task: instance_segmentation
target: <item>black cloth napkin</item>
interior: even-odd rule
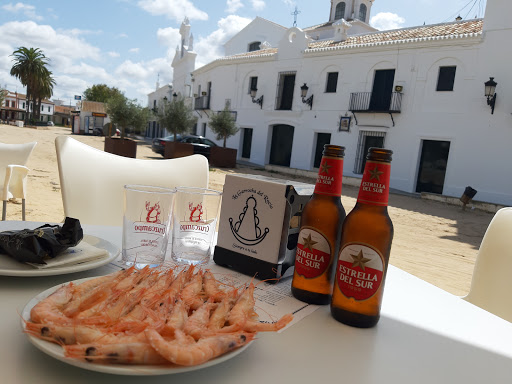
[[[46,264],[44,260],[49,258],[53,258],[68,248],[75,246],[83,239],[83,231],[78,219],[66,217],[62,226],[46,224],[33,230],[27,229],[0,232],[0,253],[4,253],[21,262],[27,262],[39,264]]]

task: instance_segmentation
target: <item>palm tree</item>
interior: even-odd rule
[[[34,111],[36,107],[35,102],[35,92],[42,88],[41,86],[45,79],[51,78],[51,73],[47,68],[49,60],[39,48],[32,48],[20,47],[10,56],[13,56],[15,63],[11,69],[10,74],[15,77],[27,88],[26,97],[27,104],[26,105],[27,111],[25,119],[28,123],[30,111],[30,102],[32,101]],[[50,80],[52,90],[53,89],[54,79],[52,84]]]
[[[53,88],[56,83],[53,77],[51,71],[46,70],[42,72],[47,72],[43,77],[36,79],[38,80],[36,85],[32,92],[34,101],[36,101],[36,105],[35,109],[36,113],[35,119],[38,121],[40,120],[41,106],[43,99],[49,99],[53,94]]]

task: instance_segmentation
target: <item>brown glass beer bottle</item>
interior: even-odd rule
[[[341,225],[345,218],[346,214],[341,202],[344,147],[325,144],[314,192],[311,198],[303,208],[295,262],[295,267],[291,290],[293,295],[298,299],[305,302],[315,304],[329,304],[332,290],[332,282],[334,274],[333,267],[339,247]]]
[[[375,326],[379,320],[385,280],[393,235],[393,226],[387,210],[389,191],[390,167],[392,151],[380,148],[369,148],[368,154],[356,205],[346,218],[342,228],[342,234],[335,275],[331,304],[331,314],[336,320],[349,325],[364,328]]]

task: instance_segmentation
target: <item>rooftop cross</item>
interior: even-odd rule
[[[293,27],[296,27],[297,25],[297,15],[301,13],[298,9],[296,5],[294,12],[293,12],[290,14],[294,16],[294,20]]]

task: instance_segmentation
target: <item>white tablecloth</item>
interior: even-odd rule
[[[111,375],[80,369],[55,360],[36,349],[21,331],[19,313],[29,300],[45,289],[75,279],[109,273],[113,270],[108,265],[95,270],[67,275],[44,277],[0,277],[0,356],[0,383],[75,383],[181,383],[339,383],[426,383],[430,384],[449,383],[512,383],[512,324],[390,265],[387,279],[381,320],[374,329],[357,329],[336,322],[330,315],[328,306],[323,307],[280,334],[260,334],[255,342],[240,355],[219,365],[193,372],[169,376],[136,377]],[[84,226],[85,232],[121,246],[121,229],[116,227]],[[0,222],[0,230],[11,229],[14,222]],[[285,280],[279,284],[290,284],[290,280]]]

